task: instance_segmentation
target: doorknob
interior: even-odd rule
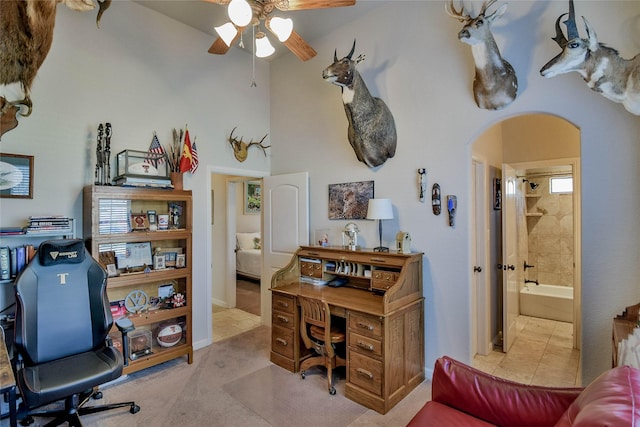
[[[479,266],[474,266],[473,269],[474,272],[482,272],[482,268]]]

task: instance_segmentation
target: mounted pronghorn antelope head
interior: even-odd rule
[[[556,21],[556,35],[553,39],[562,48],[562,52],[544,65],[540,71],[541,75],[547,78],[574,71],[580,74],[591,89],[601,94],[612,101],[623,104],[626,109],[633,114],[640,115],[640,54],[629,60],[622,59],[617,51],[598,42],[595,31],[591,28],[587,20],[583,17],[587,35],[587,39],[580,38],[576,25],[573,1],[569,1],[569,17],[564,23],[567,28],[567,37],[565,37],[560,27],[560,21],[565,14],[560,15]]]
[[[228,140],[233,150],[235,158],[240,162],[244,162],[248,155],[248,149],[252,146],[256,146],[260,148],[263,152],[266,158],[266,149],[271,147],[269,146],[265,146],[261,143],[267,138],[267,134],[259,141],[255,143],[252,139],[249,143],[243,142],[242,137],[239,139],[233,137],[233,133],[237,127],[234,127],[230,134]]]
[[[480,108],[492,110],[500,109],[510,104],[517,97],[517,78],[514,70],[510,63],[503,59],[491,31],[491,24],[505,12],[507,4],[503,5],[491,14],[487,14],[488,8],[492,6],[496,0],[487,0],[483,3],[480,13],[474,18],[468,14],[464,14],[464,7],[461,3],[461,10],[456,10],[453,4],[453,0],[445,4],[445,10],[452,17],[457,19],[465,25],[458,34],[459,40],[470,45],[475,63],[475,77],[473,85],[474,97],[476,103]]]
[[[371,95],[361,76],[356,69],[357,65],[365,59],[363,54],[352,60],[356,42],[355,38],[352,48],[348,55],[338,61],[337,54],[337,49],[334,53],[334,62],[323,71],[323,79],[342,88],[342,99],[349,124],[348,129],[348,139],[359,161],[364,163],[371,168],[379,166],[395,155],[397,140],[394,118],[384,101]]]

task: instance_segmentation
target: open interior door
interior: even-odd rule
[[[271,296],[269,291],[272,275],[278,270],[288,264],[298,247],[309,243],[309,195],[308,172],[264,177],[262,198],[263,210],[263,251],[261,313],[271,313]],[[272,317],[263,315],[263,323],[270,325]]]
[[[518,264],[518,241],[517,218],[517,194],[520,190],[516,176],[515,169],[507,164],[502,164],[502,232],[503,246],[502,250],[503,256],[502,270],[503,278],[503,350],[506,354],[514,341],[517,333],[516,326],[516,321],[519,311],[517,272]]]

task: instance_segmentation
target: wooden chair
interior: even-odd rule
[[[329,306],[326,302],[317,299],[313,299],[299,296],[300,305],[302,310],[300,332],[305,346],[309,349],[313,349],[317,355],[308,358],[303,361],[300,366],[302,380],[305,378],[307,369],[314,366],[325,366],[327,370],[328,387],[330,395],[335,395],[336,391],[333,385],[333,369],[342,366],[346,366],[346,362],[344,358],[336,355],[334,344],[345,342],[345,333],[334,326],[332,328]]]

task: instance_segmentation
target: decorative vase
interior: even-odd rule
[[[181,172],[170,172],[170,177],[174,190],[183,190],[183,173]]]

